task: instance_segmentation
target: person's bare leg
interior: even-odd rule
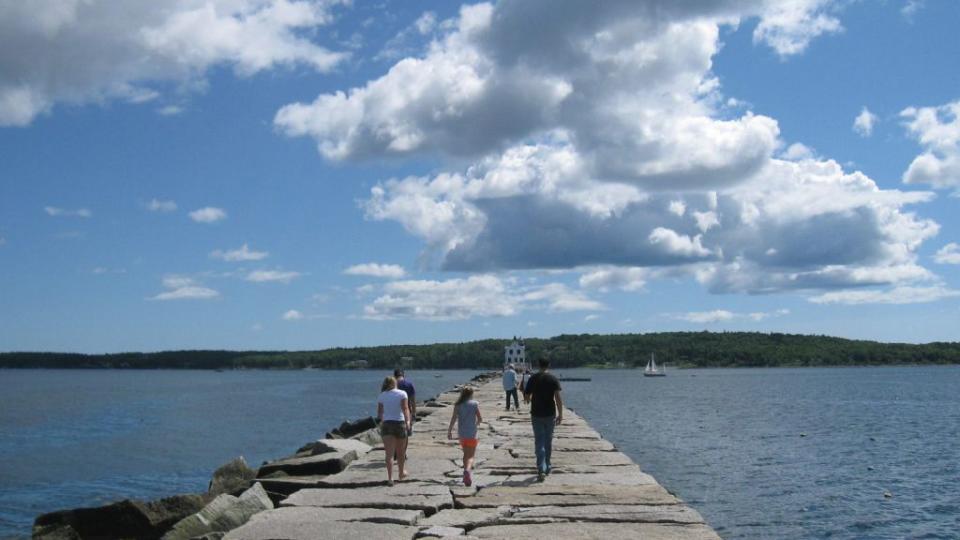
[[[392,436],[384,436],[383,440],[388,481],[392,483],[393,479],[393,474],[392,470],[394,453],[396,449],[396,438]]]
[[[397,459],[399,475],[399,479],[402,480],[407,477],[408,473],[405,467],[407,445],[408,443],[408,438],[401,438],[397,440]]]
[[[464,468],[468,471],[472,471],[476,449],[475,447],[468,447],[463,449],[464,455]]]

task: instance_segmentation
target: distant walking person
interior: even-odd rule
[[[412,435],[413,425],[416,421],[416,405],[415,388],[412,382],[405,377],[404,369],[400,368],[396,368],[394,371],[394,377],[397,381],[397,389],[406,392],[408,399],[408,404],[410,411],[410,429],[407,436]]]
[[[407,434],[410,429],[410,418],[407,393],[397,388],[397,380],[393,377],[386,377],[381,388],[381,393],[378,398],[378,409],[377,416],[381,423],[380,430],[383,441],[388,480],[388,485],[393,485],[393,460],[396,453],[399,476],[399,480],[405,479],[407,475],[405,468],[405,456],[407,444]]]
[[[447,439],[453,439],[452,429],[456,423],[458,427],[458,437],[463,453],[463,463],[464,467],[463,482],[468,487],[472,485],[472,472],[478,441],[478,424],[483,421],[478,402],[473,399],[474,389],[468,386],[462,388],[459,398],[455,404],[454,410],[448,428]]]
[[[537,462],[537,481],[542,482],[551,469],[552,439],[555,425],[562,423],[563,407],[560,382],[553,374],[548,372],[550,364],[549,360],[542,357],[539,361],[539,371],[531,376],[524,390],[525,398],[531,399],[531,419],[535,443],[535,451]]]
[[[529,398],[529,394],[526,393],[526,389],[530,376],[530,371],[529,367],[525,367],[521,375],[521,379],[519,387],[521,392],[523,395],[523,400],[526,406],[530,402]]]
[[[517,375],[514,369],[513,364],[509,364],[503,373],[502,380],[503,387],[506,395],[506,410],[510,411],[510,399],[512,395],[516,410],[519,410],[518,389]]]

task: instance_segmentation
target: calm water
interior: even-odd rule
[[[566,400],[596,428],[669,489],[698,509],[724,538],[841,538],[845,539],[960,538],[960,366],[941,367],[696,370],[671,371],[666,378],[645,378],[637,371],[592,371],[592,383],[565,383]]]
[[[566,401],[664,485],[694,506],[726,538],[960,538],[960,366],[947,367],[724,370],[672,371],[666,378],[644,379],[639,371],[562,370],[563,375],[592,377],[592,382],[565,383]],[[344,420],[372,413],[382,372],[20,371],[0,370],[0,521],[0,537],[27,536],[35,514],[68,507],[100,504],[123,497],[151,498],[205,489],[212,469],[239,454],[253,464],[287,454]],[[472,377],[475,371],[410,372],[422,398]]]

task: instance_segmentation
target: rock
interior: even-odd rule
[[[81,536],[69,525],[63,524],[52,525],[43,529],[38,533],[37,527],[34,527],[33,538],[41,538],[45,540],[82,540]]]
[[[261,466],[258,472],[258,478],[280,471],[292,476],[323,475],[335,474],[344,470],[348,464],[357,458],[357,452],[353,450],[347,451],[337,451],[320,454],[315,456],[290,458],[267,463]]]
[[[363,455],[372,450],[372,445],[367,444],[359,440],[351,439],[323,439],[309,443],[298,449],[297,454],[305,454],[308,456],[312,456],[340,451],[348,451],[353,450],[357,452],[358,457]]]
[[[374,448],[382,445],[382,439],[378,427],[365,431],[352,437],[352,439],[362,442]]]
[[[360,521],[340,521],[325,519],[322,513],[328,509],[312,508],[281,508],[257,514],[245,525],[227,533],[224,540],[266,540],[270,539],[305,540],[340,539],[374,540],[413,539],[418,531],[418,527],[388,523],[376,523]]]
[[[281,502],[283,506],[310,506],[332,508],[365,508],[422,510],[428,516],[446,508],[453,508],[453,498],[446,486],[431,484],[400,483],[390,487],[374,487],[347,489],[302,489]]]
[[[100,507],[66,510],[45,514],[36,518],[33,529],[33,537],[38,539],[97,538],[132,538],[153,539],[160,538],[165,531],[185,517],[202,509],[209,498],[203,495],[180,495],[149,502],[126,500]]]
[[[256,471],[249,467],[241,455],[228,463],[223,465],[214,472],[208,488],[208,494],[215,496],[225,493],[233,494],[249,488],[256,476]]]
[[[341,438],[349,438],[360,433],[377,427],[378,425],[377,421],[372,417],[368,417],[352,422],[344,421],[340,426],[330,432]]]
[[[212,532],[190,539],[193,540],[222,540],[226,533],[222,532]]]
[[[678,504],[673,505],[610,505],[554,506],[523,508],[500,520],[501,524],[520,522],[530,523],[540,519],[591,522],[616,522],[620,523],[633,522],[691,524],[698,524],[703,523],[702,517],[694,509]]]
[[[686,525],[639,523],[604,523],[558,522],[557,523],[501,525],[480,527],[470,531],[470,535],[479,538],[584,538],[610,540],[633,540],[641,538],[645,540],[720,540],[719,536],[711,529],[704,525]]]
[[[574,506],[583,505],[676,504],[680,501],[659,485],[617,486],[594,485],[590,486],[579,486],[565,489],[543,484],[535,484],[530,486],[494,486],[483,489],[474,496],[457,500],[457,507],[472,508],[498,507],[502,505],[521,506]]]
[[[461,528],[471,528],[483,525],[490,525],[499,524],[502,518],[510,514],[509,510],[505,508],[503,509],[446,509],[421,521],[421,525]]]
[[[260,483],[256,483],[239,497],[226,494],[219,495],[199,512],[185,518],[176,524],[168,533],[163,536],[163,540],[186,540],[216,532],[227,532],[244,524],[255,514],[274,507]]]
[[[420,531],[416,536],[416,538],[442,538],[464,536],[465,530],[461,528],[441,526],[433,526]]]

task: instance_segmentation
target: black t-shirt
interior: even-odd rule
[[[553,374],[539,372],[532,375],[527,383],[525,393],[532,394],[531,401],[531,415],[538,417],[551,417],[557,414],[554,398],[555,392],[560,391],[561,387],[559,381]]]

